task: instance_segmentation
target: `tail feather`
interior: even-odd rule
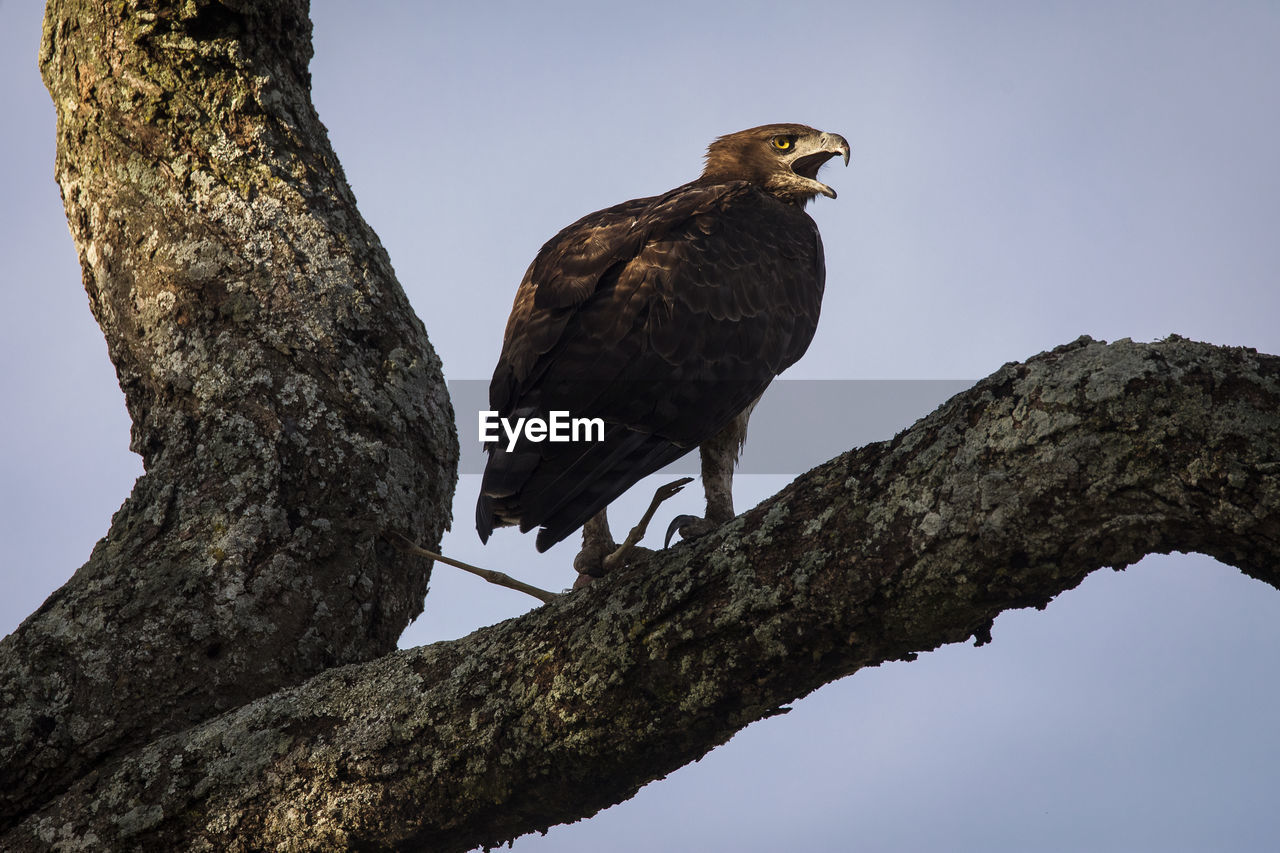
[[[540,552],[563,540],[639,480],[693,449],[678,445],[662,437],[610,424],[602,442],[525,445],[510,452],[501,447],[491,447],[476,509],[477,531],[485,542],[496,526],[518,524],[522,532],[541,527],[536,541]]]

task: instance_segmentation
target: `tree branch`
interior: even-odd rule
[[[530,613],[455,641],[391,654],[372,662],[336,669],[152,744],[82,780],[3,838],[7,849],[23,850],[56,841],[72,849],[89,838],[114,846],[240,850],[284,844],[465,850],[592,814],[729,739],[735,732],[822,685],[863,668],[973,637],[986,642],[995,615],[1009,608],[1040,606],[1102,566],[1122,567],[1148,553],[1181,550],[1208,553],[1276,587],[1280,578],[1280,358],[1175,339],[1155,344],[1075,342],[1021,364],[1009,364],[891,440],[849,452],[802,476],[784,491],[705,538],[667,551]]]

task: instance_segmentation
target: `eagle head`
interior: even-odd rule
[[[784,123],[765,125],[741,131],[718,138],[708,148],[702,180],[725,181],[743,180],[757,185],[786,202],[802,206],[819,194],[835,199],[836,191],[816,179],[820,167],[833,157],[842,156],[847,166],[850,156],[849,142],[841,135],[819,131],[805,125]]]

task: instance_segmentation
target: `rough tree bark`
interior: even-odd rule
[[[177,730],[339,664],[368,660],[392,650],[405,625],[421,611],[430,565],[399,553],[380,537],[389,530],[434,543],[449,525],[457,455],[453,418],[437,360],[375,236],[362,219],[309,99],[310,27],[305,3],[117,3],[53,0],[47,8],[40,63],[58,112],[56,171],[94,315],[104,331],[133,422],[132,445],[147,469],[85,566],[0,646],[0,808],[7,824],[140,739]]]
[[[86,566],[0,647],[3,849],[332,849],[336,847],[464,850],[595,813],[832,679],[950,642],[985,638],[1001,610],[1042,605],[1095,569],[1170,550],[1203,551],[1277,587],[1280,572],[1280,358],[1174,339],[1157,344],[1077,342],[997,372],[895,438],[833,459],[725,527],[528,614],[450,643],[389,653],[399,628],[420,607],[426,576],[380,543],[386,531],[432,541],[446,524],[455,448],[438,368],[374,238],[359,218],[306,96],[306,20],[302,6],[189,2],[177,8],[51,2],[42,59],[59,111],[59,175],[92,302],[124,385],[148,471]]]

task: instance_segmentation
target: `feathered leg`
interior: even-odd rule
[[[732,493],[733,473],[746,438],[749,416],[760,398],[756,399],[722,430],[700,446],[701,472],[706,500],[706,517],[687,515],[676,516],[668,528],[663,547],[668,547],[674,534],[679,531],[682,539],[691,539],[705,534],[735,517]]]
[[[610,533],[607,516],[607,509],[603,509],[583,525],[583,543],[582,548],[574,560],[573,565],[580,575],[574,585],[575,589],[588,584],[595,578],[604,575],[604,559],[617,550],[617,545]]]

